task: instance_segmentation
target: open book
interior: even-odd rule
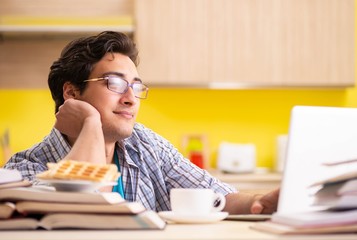
[[[322,176],[317,178],[311,185],[311,186],[315,186],[344,181],[352,179],[357,178],[357,160],[353,160],[349,161],[346,161],[336,162],[332,164],[328,164],[324,163],[324,169],[323,167],[324,173]]]
[[[80,192],[65,192],[55,191],[51,188],[31,187],[20,187],[18,188],[12,188],[0,189],[0,201],[19,201],[23,200],[32,201],[46,202],[69,203],[76,203],[99,204],[114,204],[121,203],[125,201],[120,195],[119,193],[113,192],[98,193]]]
[[[35,229],[39,228],[50,229],[78,228],[83,229],[163,229],[166,224],[158,215],[156,212],[146,210],[142,204],[138,202],[127,202],[117,193],[113,192],[103,193],[75,192],[60,192],[34,187],[28,188],[18,188],[0,189],[0,229]]]
[[[321,189],[318,190],[314,195],[314,199],[313,204],[316,206],[325,206],[330,209],[341,210],[357,208],[357,179],[353,179],[349,180],[340,181],[335,183],[324,184]]]
[[[48,214],[39,219],[35,218],[16,218],[5,220],[0,220],[0,230],[13,230],[17,229],[28,230],[41,229],[41,228],[49,230],[58,229],[131,229],[163,229],[166,224],[155,212],[149,210],[135,215],[98,214],[57,213]]]
[[[65,203],[36,202],[34,201],[20,201],[16,203],[8,202],[0,203],[0,219],[5,219],[9,218],[14,214],[18,213],[24,216],[35,214],[62,213],[95,213],[118,214],[123,214],[132,215],[140,213],[146,211],[146,210],[142,204],[137,202],[124,202],[116,204],[87,204]]]
[[[9,183],[22,181],[23,179],[21,173],[17,170],[8,169],[0,168],[0,185],[3,184]]]
[[[0,168],[0,189],[7,188],[17,187],[21,187],[30,186],[31,184],[29,181],[25,180],[23,180],[21,173],[17,170],[8,169]]]

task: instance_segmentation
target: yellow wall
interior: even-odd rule
[[[176,146],[181,149],[181,138],[184,134],[191,133],[205,134],[208,138],[210,149],[210,157],[211,165],[215,165],[217,149],[220,142],[225,141],[256,144],[257,150],[257,167],[273,167],[275,156],[275,143],[277,134],[287,134],[290,111],[293,105],[312,105],[357,107],[357,87],[348,89],[320,90],[211,90],[185,89],[150,89],[149,98],[143,101],[138,120],[168,139]],[[0,89],[0,133],[4,132],[7,127],[10,131],[10,143],[13,153],[27,148],[39,141],[49,132],[54,122],[54,105],[48,90],[10,90]],[[4,159],[0,147],[0,165]]]
[[[225,90],[187,90],[159,89],[151,90],[148,101],[143,100],[139,120],[173,142],[176,146],[180,146],[180,139],[184,133],[202,133],[208,135],[211,153],[211,162],[214,166],[218,146],[221,141],[226,141],[257,144],[257,166],[262,167],[273,167],[275,158],[276,138],[278,134],[287,134],[291,107],[297,105],[357,106],[357,99],[352,97],[357,96],[357,87],[350,90]]]
[[[273,167],[275,155],[275,141],[278,134],[286,134],[288,130],[289,115],[291,107],[298,104],[305,105],[348,106],[357,107],[357,88],[342,90],[202,90],[150,89],[149,98],[142,103],[138,121],[143,123],[168,139],[175,145],[180,148],[182,134],[193,133],[202,133],[207,135],[209,141],[211,162],[214,166],[218,145],[222,140],[236,142],[256,144],[258,167]],[[27,148],[39,141],[48,133],[54,122],[54,106],[48,90],[0,90],[0,132],[3,132],[6,128],[10,128],[10,144],[14,152]]]

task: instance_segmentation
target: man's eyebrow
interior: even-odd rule
[[[102,75],[104,76],[115,75],[125,79],[127,80],[125,74],[124,74],[120,72],[107,72]],[[136,77],[132,80],[142,82],[142,80],[140,78]]]
[[[124,79],[125,75],[125,74],[118,72],[107,72],[102,74],[104,75],[102,76],[114,75],[118,75],[116,76],[123,77]]]

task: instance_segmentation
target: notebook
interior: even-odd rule
[[[287,214],[301,212],[319,210],[319,206],[312,206],[313,199],[313,195],[318,189],[311,187],[312,184],[326,178],[330,175],[334,174],[335,169],[327,166],[331,163],[346,161],[357,158],[357,108],[328,107],[310,106],[297,106],[292,109],[289,129],[286,160],[283,175],[279,199],[277,214]]]

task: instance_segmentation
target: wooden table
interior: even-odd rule
[[[157,240],[164,239],[188,239],[192,240],[199,239],[266,239],[297,239],[320,240],[339,239],[339,240],[352,239],[357,240],[357,234],[348,234],[310,235],[305,235],[289,236],[269,234],[250,229],[249,226],[255,223],[252,222],[236,221],[220,221],[222,222],[207,224],[168,224],[164,230],[141,230],[131,231],[127,230],[121,231],[117,231],[75,230],[48,231],[44,230],[32,231],[0,231],[0,240],[15,240],[19,239],[24,240],[40,240],[44,239],[59,240],[82,240],[116,239],[120,240],[125,239],[143,239],[148,240],[153,239]]]

